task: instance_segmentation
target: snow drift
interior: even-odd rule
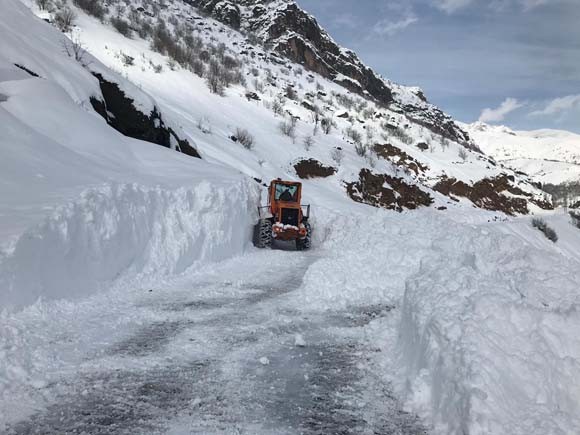
[[[176,274],[197,263],[205,261],[218,261],[243,251],[251,237],[253,214],[248,212],[256,201],[253,186],[242,182],[223,186],[202,182],[194,187],[171,190],[145,187],[135,184],[111,184],[85,191],[78,200],[59,208],[39,226],[31,229],[21,236],[12,254],[0,264],[0,303],[3,307],[28,305],[39,299],[68,298],[86,295],[119,279],[143,275],[158,275]]]
[[[391,377],[411,410],[418,413],[433,425],[437,434],[572,434],[580,429],[580,339],[577,333],[580,327],[579,258],[580,232],[561,215],[547,218],[563,237],[557,245],[548,240],[525,219],[509,222],[486,222],[490,218],[480,213],[449,219],[445,214],[424,210],[397,215],[379,212],[374,216],[357,216],[335,219],[326,230],[325,255],[307,270],[298,306],[315,310],[360,307],[392,306],[397,317],[395,321],[378,325],[377,337],[369,336],[382,350],[386,376]],[[397,333],[386,332],[393,327]]]
[[[580,326],[578,282],[580,277],[578,261],[565,258],[540,234],[527,235],[540,246],[532,246],[519,238],[493,228],[461,228],[455,237],[440,237],[433,240],[431,252],[422,259],[420,269],[406,284],[399,335],[410,397],[422,404],[442,432],[454,434],[482,434],[497,433],[524,434],[573,434],[580,426],[578,407],[580,403],[580,340],[576,332]]]
[[[128,138],[113,130],[92,109],[89,102],[91,96],[100,97],[98,82],[86,69],[62,52],[62,44],[65,36],[36,17],[20,2],[9,0],[2,8],[0,27],[0,122],[2,129],[0,145],[0,309],[25,307],[39,299],[71,298],[87,295],[121,279],[179,273],[192,264],[223,259],[240,253],[249,243],[258,191],[256,183],[234,170],[209,164],[152,144]],[[141,92],[110,70],[108,74],[136,93]],[[92,67],[104,72],[105,67],[92,58]],[[152,103],[148,95],[140,94],[137,100]]]

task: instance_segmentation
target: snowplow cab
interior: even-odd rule
[[[301,182],[284,181],[280,179],[271,181],[268,191],[268,205],[258,208],[260,217],[254,233],[254,243],[256,247],[263,248],[271,247],[273,240],[295,241],[297,250],[305,250],[310,248],[311,227],[308,221],[310,210],[310,205],[301,205],[302,187]]]

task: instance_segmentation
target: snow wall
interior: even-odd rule
[[[178,274],[194,264],[220,260],[240,254],[250,245],[252,227],[255,222],[254,206],[258,201],[258,190],[255,182],[240,178],[236,180],[219,184],[202,181],[198,185],[170,190],[160,188],[148,188],[135,184],[109,184],[86,190],[79,199],[57,209],[42,224],[27,231],[19,238],[12,252],[0,261],[0,307],[12,309],[32,304],[40,298],[45,300],[85,296],[112,285],[116,281],[133,279],[139,276],[150,277]]]
[[[458,222],[437,211],[422,210],[401,214],[380,212],[359,217],[335,217],[326,228],[321,228],[325,255],[311,266],[305,276],[299,306],[315,309],[344,309],[354,306],[393,306],[392,317],[376,327],[383,330],[372,341],[383,351],[378,358],[410,411],[417,413],[434,426],[434,434],[471,435],[573,434],[580,428],[580,289],[580,263],[577,256],[565,246],[580,246],[580,232],[565,219],[545,217],[562,238],[555,245],[531,226],[528,218],[506,223]]]
[[[399,332],[399,344],[406,373],[408,396],[418,409],[429,416],[443,434],[572,434],[580,427],[580,380],[577,375],[580,371],[580,319],[579,262],[562,255],[558,247],[533,229],[527,220],[513,226],[514,234],[506,234],[509,228],[457,226],[454,237],[441,236],[432,241],[430,251],[422,258],[419,271],[406,281]],[[526,240],[516,235],[527,231]]]

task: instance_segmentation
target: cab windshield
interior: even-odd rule
[[[298,186],[292,186],[281,184],[275,184],[275,199],[283,201],[296,201],[297,192],[298,190]]]

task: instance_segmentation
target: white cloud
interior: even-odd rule
[[[535,111],[529,114],[534,116],[551,115],[555,115],[562,114],[566,112],[576,108],[580,108],[580,94],[578,95],[570,95],[554,99],[548,102],[545,107],[541,110]]]
[[[512,112],[526,105],[514,98],[508,98],[502,102],[500,106],[494,109],[490,108],[487,108],[483,110],[480,116],[479,121],[488,123],[491,122],[496,122],[504,120],[507,115]]]
[[[411,16],[404,17],[397,21],[392,21],[387,19],[377,22],[373,27],[373,33],[383,36],[391,36],[417,22],[418,20],[416,16],[410,15]]]
[[[548,0],[519,0],[519,2],[523,7],[526,11],[548,3]]]
[[[349,14],[345,14],[335,17],[333,21],[335,25],[348,28],[353,29],[360,27],[360,22],[351,15]]]
[[[518,5],[526,11],[531,10],[535,8],[549,3],[549,0],[491,0],[488,5],[492,8],[498,11],[504,10],[508,7],[513,7]],[[449,14],[454,13],[476,2],[473,0],[431,0],[435,7]]]
[[[453,13],[471,4],[473,0],[433,0],[435,6],[449,14]]]

